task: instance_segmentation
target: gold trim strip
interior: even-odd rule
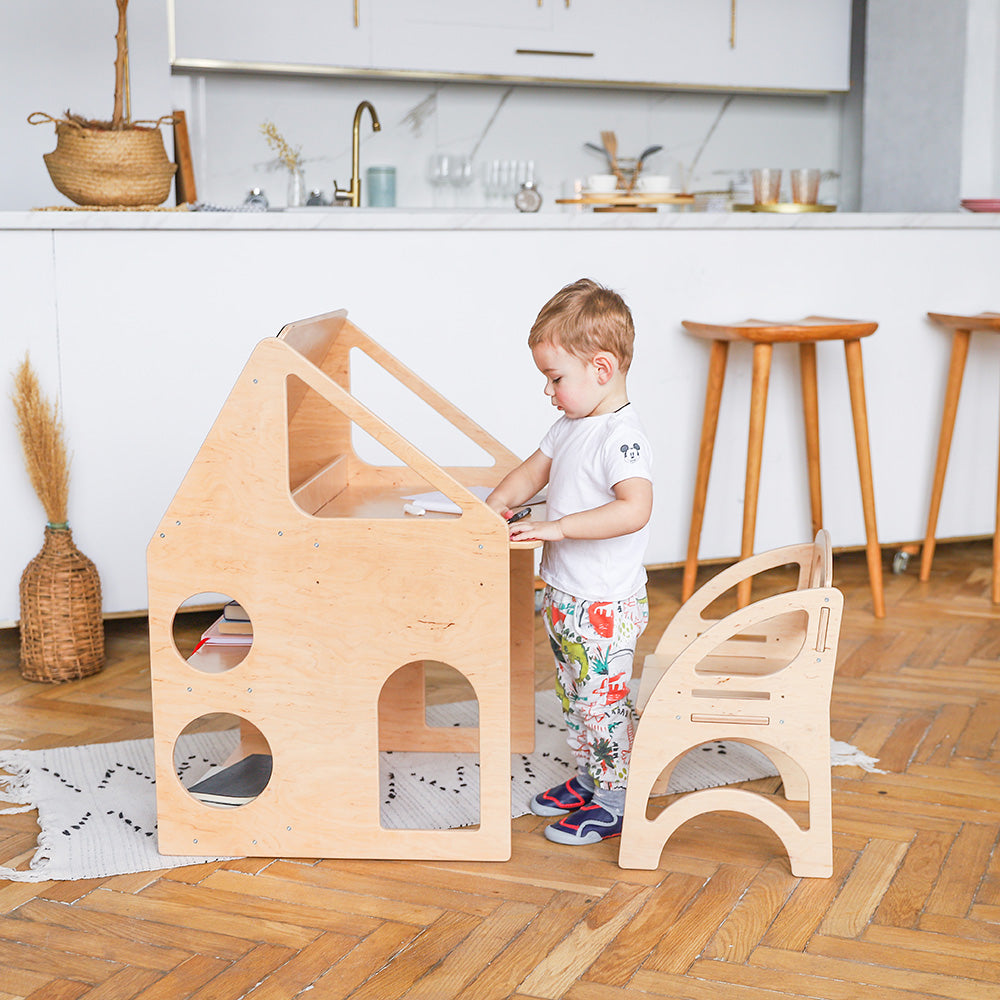
[[[515,84],[631,90],[664,90],[699,93],[749,93],[769,95],[818,96],[844,92],[811,88],[807,89],[754,87],[740,87],[731,85],[687,84],[675,82],[632,81],[505,74],[480,74],[423,70],[394,70],[302,64],[292,64],[183,58],[175,58],[170,65],[173,71],[179,73],[221,73],[275,75],[319,78],[366,79],[435,82],[459,82],[493,84]]]

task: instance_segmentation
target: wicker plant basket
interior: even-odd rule
[[[105,658],[100,579],[94,563],[76,548],[69,527],[46,525],[44,543],[40,552],[25,568],[20,581],[20,671],[27,681],[60,682],[82,678],[97,673],[103,668]]]
[[[86,127],[70,119],[54,119],[42,112],[35,112],[27,119],[34,125],[48,120],[55,124],[57,143],[55,151],[42,155],[55,188],[75,203],[82,206],[156,206],[167,200],[177,166],[168,159],[159,125],[170,118],[142,124],[134,123],[119,129]]]

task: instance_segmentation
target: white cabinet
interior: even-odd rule
[[[173,0],[174,22],[174,62],[205,61],[229,63],[258,63],[367,69],[371,67],[372,22],[366,7],[369,0],[360,0],[356,8],[354,0],[283,0],[281,4],[258,0]]]
[[[455,75],[512,80],[738,89],[827,91],[848,89],[852,0],[628,0],[356,0],[286,0],[281,5],[259,0],[175,0],[175,47],[178,64],[191,60],[281,64],[395,75],[445,78]]]
[[[703,0],[696,4],[679,0],[633,0],[637,23],[649,25],[649,31],[636,31],[630,40],[621,33],[609,33],[608,44],[617,45],[619,65],[630,67],[631,79],[674,85],[773,90],[848,90],[850,83],[851,0]]]

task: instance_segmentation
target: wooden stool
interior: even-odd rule
[[[919,580],[925,583],[929,578],[935,547],[935,534],[950,448],[971,334],[974,331],[989,331],[1000,333],[1000,313],[985,312],[967,316],[933,313],[927,313],[931,320],[953,331],[952,347],[926,534],[922,550]],[[998,488],[995,532],[993,542],[993,562],[991,596],[993,604],[1000,603],[1000,474],[998,474]]]
[[[817,341],[842,340],[844,344],[856,444],[867,544],[867,559],[875,617],[885,617],[880,548],[878,544],[860,339],[876,331],[878,323],[812,316],[796,322],[776,323],[753,319],[727,326],[683,320],[683,326],[691,333],[712,342],[692,514],[683,581],[683,600],[687,600],[694,592],[701,532],[729,345],[733,340],[753,343],[753,365],[744,509],[740,559],[748,558],[753,552],[768,383],[773,344],[794,343],[799,344],[812,524],[814,534],[823,526],[820,471],[816,350]],[[749,601],[751,582],[748,578],[739,584],[738,600],[741,607]]]

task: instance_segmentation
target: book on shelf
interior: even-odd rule
[[[206,645],[247,645],[252,644],[253,638],[252,630],[241,633],[226,632],[222,630],[224,619],[220,615],[202,634],[199,646]]]
[[[220,768],[210,773],[188,789],[189,793],[198,800],[206,803],[223,806],[238,806],[251,801],[263,791],[271,777],[272,769],[272,758],[270,754],[252,754],[228,766]]]
[[[218,620],[219,632],[224,635],[252,635],[253,631],[252,624],[248,621],[227,620],[224,616]]]
[[[244,608],[236,601],[230,601],[223,607],[223,619],[229,622],[250,623],[250,617]]]

